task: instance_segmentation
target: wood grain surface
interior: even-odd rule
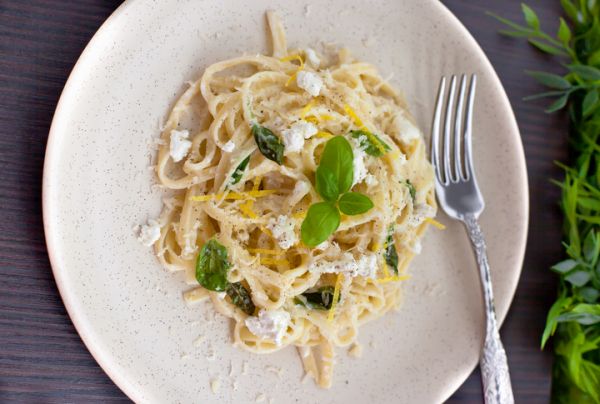
[[[0,0],[0,402],[125,402],[129,400],[109,379],[87,351],[68,317],[54,282],[45,246],[41,210],[41,183],[45,146],[54,110],[67,77],[84,47],[101,24],[121,2],[114,0]],[[516,114],[526,152],[531,201],[530,228],[526,256],[519,287],[501,334],[509,356],[516,402],[549,402],[551,353],[539,351],[539,342],[547,310],[555,298],[556,280],[547,268],[561,258],[560,235],[561,219],[557,208],[558,190],[548,181],[561,175],[552,160],[566,160],[566,115],[544,115],[540,104],[522,102],[524,96],[540,91],[540,87],[522,73],[527,69],[556,71],[560,67],[551,58],[541,55],[522,41],[504,38],[497,34],[498,24],[484,13],[489,10],[512,19],[520,18],[520,0],[443,0],[446,4],[468,28],[487,54],[503,82]],[[448,402],[455,403],[481,403],[479,374],[476,370]],[[539,13],[543,25],[554,31],[560,11],[559,0],[528,0]]]

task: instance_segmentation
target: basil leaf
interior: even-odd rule
[[[297,304],[302,305],[309,309],[324,310],[330,310],[333,303],[334,287],[330,286],[325,286],[320,288],[314,292],[306,292],[294,298],[294,302]],[[338,296],[338,303],[340,299],[340,296]]]
[[[321,165],[317,168],[316,175],[316,185],[315,187],[317,191],[322,198],[327,201],[333,202],[337,200],[339,196],[339,191],[337,179],[332,171],[326,166]]]
[[[353,152],[350,144],[343,136],[335,136],[327,142],[320,161],[320,166],[326,167],[332,172],[336,179],[338,186],[339,193],[345,193],[351,188],[354,173],[353,164]]]
[[[238,183],[241,179],[249,163],[250,159],[250,155],[242,161],[237,167],[231,176],[231,179],[230,184],[233,185]]]
[[[386,248],[384,253],[384,257],[385,261],[389,268],[393,270],[396,275],[398,274],[398,256],[397,252],[393,238],[393,233],[392,235],[391,231],[386,240]]]
[[[374,205],[370,198],[360,193],[352,192],[347,193],[343,194],[339,201],[339,208],[341,212],[347,215],[356,215],[364,213],[368,211],[374,207]]]
[[[257,124],[252,124],[252,131],[256,143],[261,153],[267,158],[281,165],[283,160],[284,146],[281,140],[270,130]]]
[[[326,202],[320,202],[310,206],[306,216],[301,226],[301,237],[304,244],[310,247],[314,247],[327,239],[339,227],[340,221],[340,214],[337,208],[330,203]]]
[[[231,283],[227,288],[226,293],[231,299],[234,305],[238,307],[248,315],[253,315],[255,310],[255,306],[251,298],[249,291],[243,286],[241,282],[237,282],[235,283]]]
[[[227,259],[227,248],[214,239],[210,239],[202,248],[198,256],[196,264],[196,280],[206,289],[214,291],[226,291],[229,284],[227,277],[228,271],[231,266]]]
[[[373,133],[363,130],[355,130],[350,132],[351,136],[359,141],[360,147],[368,154],[375,157],[379,157],[383,156],[386,152],[391,150],[390,146],[383,141],[380,137]]]
[[[411,198],[414,204],[415,201],[416,195],[416,190],[413,184],[408,179],[405,181],[405,185],[408,187]]]

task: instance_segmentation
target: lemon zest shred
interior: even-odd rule
[[[318,118],[312,115],[307,117],[303,119],[306,121],[314,124],[317,125],[319,124],[319,122]]]
[[[379,243],[375,243],[371,248],[371,251],[375,252],[379,251],[380,247],[380,244]]]
[[[432,225],[441,230],[445,230],[446,228],[447,227],[443,224],[432,218],[426,218],[425,220],[427,223]]]
[[[260,259],[260,263],[262,264],[271,265],[289,265],[289,261],[288,261],[284,259],[275,259],[267,257],[265,257]]]
[[[220,199],[223,200],[245,200],[249,199],[262,197],[270,195],[277,192],[277,190],[260,190],[254,191],[255,190],[251,191],[239,193],[235,192],[230,192],[215,194],[211,194],[196,196],[189,198],[193,201],[201,202]]]
[[[347,114],[359,128],[364,129],[365,127],[362,121],[358,116],[356,113],[349,105],[345,104],[344,106],[344,110],[345,110]]]
[[[316,133],[315,136],[319,138],[330,138],[334,136],[330,133],[324,131],[320,131]]]
[[[292,54],[285,57],[279,59],[279,61],[284,62],[290,62],[294,60],[297,60],[300,64],[300,68],[303,69],[304,67],[304,61],[302,57],[298,54]]]
[[[382,279],[390,278],[391,276],[388,268],[387,263],[384,263],[383,266],[384,278]]]
[[[240,211],[248,217],[252,219],[256,219],[258,217],[252,208],[253,204],[254,201],[251,199],[239,205]]]
[[[298,219],[304,218],[306,216],[307,212],[306,210],[302,210],[298,212],[297,212],[292,215],[293,218]]]
[[[344,276],[342,273],[339,273],[336,282],[333,295],[332,305],[329,311],[328,316],[327,318],[328,322],[332,322],[334,318],[336,306],[339,299],[341,284],[343,280]]]
[[[394,276],[390,276],[385,278],[379,279],[377,279],[377,282],[381,284],[398,281],[405,280],[410,278],[410,275],[406,275],[398,276],[400,275],[396,275]]]
[[[273,238],[273,236],[270,230],[263,226],[259,226],[260,230],[272,238]]]
[[[301,109],[300,114],[300,118],[305,119],[308,114],[315,104],[315,100],[313,99],[309,102]]]
[[[320,120],[325,121],[333,120],[334,118],[334,117],[328,114],[320,114],[319,117]]]
[[[291,83],[297,76],[297,72],[296,72],[292,74],[286,82],[285,85],[285,87],[288,87]]]

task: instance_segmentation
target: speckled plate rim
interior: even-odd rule
[[[57,236],[54,230],[53,214],[57,207],[52,205],[49,194],[53,184],[52,169],[56,164],[59,153],[57,140],[65,126],[64,117],[70,103],[74,101],[76,91],[85,69],[89,67],[91,56],[102,32],[109,29],[116,21],[136,0],[125,0],[106,20],[100,27],[89,42],[74,66],[59,99],[49,132],[44,163],[42,183],[42,205],[44,230],[48,254],[56,284],[68,314],[84,344],[96,361],[114,383],[134,402],[143,402],[142,396],[130,381],[127,375],[116,366],[99,350],[93,328],[86,328],[76,303],[74,293],[67,287],[63,265],[55,246],[58,245]],[[528,177],[523,146],[515,116],[503,86],[493,66],[475,39],[460,21],[442,2],[429,0],[436,5],[445,16],[449,24],[462,32],[464,37],[470,42],[480,58],[493,75],[497,90],[501,93],[502,102],[511,115],[512,132],[518,137],[516,154],[520,163],[520,174],[519,183],[523,197],[520,202],[525,213],[524,220],[529,221],[529,196]],[[521,274],[528,233],[528,223],[525,223],[524,230],[518,242],[519,249],[515,253],[520,264],[511,281],[507,310],[498,314],[499,323],[502,324],[512,303]],[[444,402],[461,386],[477,365],[475,362],[468,372],[455,378],[455,383],[451,383],[444,388]]]

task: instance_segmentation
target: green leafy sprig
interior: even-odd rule
[[[509,27],[501,33],[509,36],[526,38],[534,46],[546,53],[564,58],[562,64],[566,70],[564,76],[542,72],[528,72],[532,76],[550,90],[527,99],[550,97],[556,98],[546,111],[553,112],[564,108],[568,110],[571,128],[569,137],[573,159],[571,165],[558,164],[564,169],[565,177],[562,182],[552,181],[563,189],[560,205],[564,215],[564,242],[566,259],[553,266],[552,270],[560,277],[558,298],[549,311],[541,342],[542,348],[553,335],[555,359],[553,373],[552,403],[600,403],[600,101],[600,2],[596,0],[561,0],[561,4],[569,22],[561,18],[556,35],[552,36],[542,31],[538,16],[530,7],[522,5],[525,25],[518,24],[498,16],[493,16]]]
[[[355,192],[349,192],[354,177],[353,161],[354,155],[349,142],[342,136],[335,136],[327,142],[315,175],[315,187],[318,194],[325,200],[311,205],[301,226],[301,239],[308,247],[313,247],[325,241],[339,226],[341,218],[340,211],[347,215],[356,215],[364,213],[374,207],[373,202],[365,195]]]

